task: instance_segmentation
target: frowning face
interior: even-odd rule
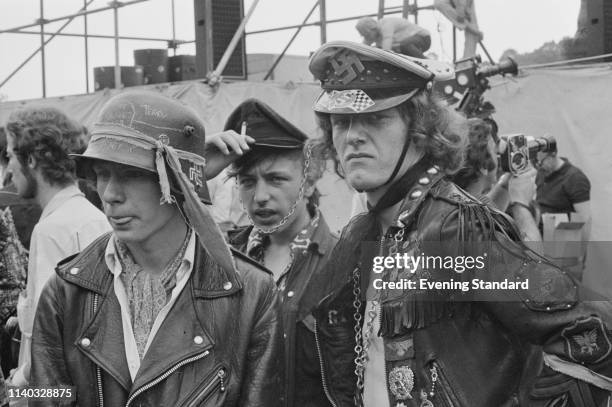
[[[402,117],[399,108],[391,108],[383,111],[364,114],[331,114],[331,120],[333,143],[346,178],[353,188],[360,190],[368,190],[379,187],[387,181],[393,172],[401,154],[408,135],[409,120]],[[398,175],[402,174],[407,169],[403,169]]]

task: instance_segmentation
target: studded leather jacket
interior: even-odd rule
[[[108,238],[106,234],[80,253],[60,264],[41,295],[34,326],[32,351],[33,355],[31,385],[36,386],[74,386],[76,399],[73,406],[282,406],[283,353],[276,290],[272,276],[257,264],[239,253],[234,251],[237,273],[230,274],[212,262],[198,243],[196,250],[193,273],[161,326],[142,361],[140,369],[132,383],[126,361],[120,307],[113,288],[113,277],[103,260]],[[31,405],[56,405],[55,401],[30,401]]]
[[[380,331],[372,333],[383,337],[387,393],[390,407],[410,407],[603,406],[608,400],[612,373],[610,333],[612,309],[608,300],[581,302],[578,293],[580,287],[570,276],[526,248],[519,240],[515,227],[510,219],[479,202],[438,174],[431,180],[424,175],[427,182],[415,184],[401,204],[396,227],[392,227],[382,240],[384,246],[403,229],[401,243],[405,247],[422,242],[492,241],[486,270],[480,275],[491,280],[523,280],[526,276],[531,282],[528,290],[504,291],[492,299],[479,298],[479,293],[475,291],[462,300],[447,291],[430,291],[424,294],[417,289],[400,291],[383,288],[380,297]],[[335,279],[345,279],[315,309],[316,326],[315,333],[321,360],[325,392],[333,406],[354,406],[357,392],[356,353],[356,331],[363,328],[365,300],[356,302],[356,278],[336,273]],[[360,220],[357,216],[344,229],[338,245],[355,233]],[[362,282],[369,277],[371,268],[356,268]],[[437,244],[437,253],[422,249],[425,255],[446,255]],[[415,275],[417,280],[426,274],[420,268]],[[437,296],[435,302],[425,295]]]

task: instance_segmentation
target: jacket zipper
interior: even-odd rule
[[[321,349],[319,341],[318,328],[318,322],[315,318],[314,325],[314,329],[316,346],[319,359],[320,368],[322,379],[322,383],[324,392],[328,400],[332,405],[333,407],[337,407],[337,404],[333,400],[329,392],[328,386],[327,386],[324,368]]]
[[[104,405],[103,389],[102,382],[102,377],[100,365],[96,365],[96,380],[98,391],[98,395],[99,407],[103,407]],[[93,311],[94,317],[97,310],[99,298],[98,294],[94,292],[93,303]]]
[[[139,395],[157,384],[162,381],[173,373],[181,367],[187,364],[198,360],[203,358],[210,353],[207,349],[206,351],[202,353],[189,358],[184,360],[180,362],[175,365],[170,369],[156,379],[150,382],[136,390],[129,398],[127,402],[125,407],[129,407],[132,401]]]
[[[211,394],[213,390],[220,386],[220,391],[223,393],[226,389],[225,384],[226,372],[225,368],[221,367],[214,376],[211,381],[207,384],[203,390],[199,392],[193,400],[199,402],[204,400],[200,400],[202,396],[207,396]],[[190,407],[193,403],[193,401],[189,405]]]

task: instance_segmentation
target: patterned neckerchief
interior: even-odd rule
[[[279,287],[283,288],[285,283],[285,277],[293,264],[300,254],[305,254],[312,243],[311,238],[318,225],[320,214],[318,209],[314,216],[305,228],[300,231],[289,244],[291,260],[277,280]],[[265,258],[265,248],[269,245],[270,239],[269,235],[265,234],[254,226],[248,238],[246,254],[263,265]]]
[[[133,257],[126,245],[119,240],[115,240],[116,251],[122,270],[120,277],[126,290],[132,327],[140,359],[142,360],[150,332],[157,316],[170,299],[177,282],[176,274],[181,265],[192,233],[190,228],[177,254],[166,266],[163,272],[158,277],[144,271],[142,267],[135,262]]]

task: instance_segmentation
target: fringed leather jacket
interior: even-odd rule
[[[391,407],[414,407],[607,406],[612,374],[610,331],[612,311],[609,301],[581,302],[578,292],[582,289],[569,275],[531,251],[520,241],[512,220],[480,203],[430,168],[409,191],[400,208],[396,227],[391,227],[381,244],[398,239],[403,248],[417,246],[422,255],[457,255],[450,251],[429,251],[421,242],[491,242],[485,270],[457,275],[455,280],[479,278],[492,281],[530,281],[529,289],[492,292],[472,291],[467,293],[439,290],[381,290],[380,295],[380,331],[372,333],[383,337],[387,395]],[[355,406],[358,393],[356,383],[356,332],[362,328],[366,298],[356,301],[356,284],[366,287],[372,267],[360,265],[344,273],[346,260],[358,255],[342,253],[343,242],[355,235],[364,217],[357,216],[346,226],[332,256],[334,287],[314,311],[317,347],[320,354],[325,392],[333,406]],[[420,267],[410,279],[435,278]]]
[[[73,386],[77,398],[71,405],[86,406],[282,406],[283,353],[276,290],[272,276],[256,263],[237,252],[233,251],[237,272],[230,274],[213,262],[198,243],[192,275],[162,324],[147,352],[133,383],[127,366],[119,304],[113,288],[113,276],[107,268],[104,257],[109,234],[94,242],[80,254],[61,263],[42,292],[35,321],[32,350],[33,355],[31,385],[36,387],[51,386]],[[30,401],[31,405],[57,405],[57,400]]]

